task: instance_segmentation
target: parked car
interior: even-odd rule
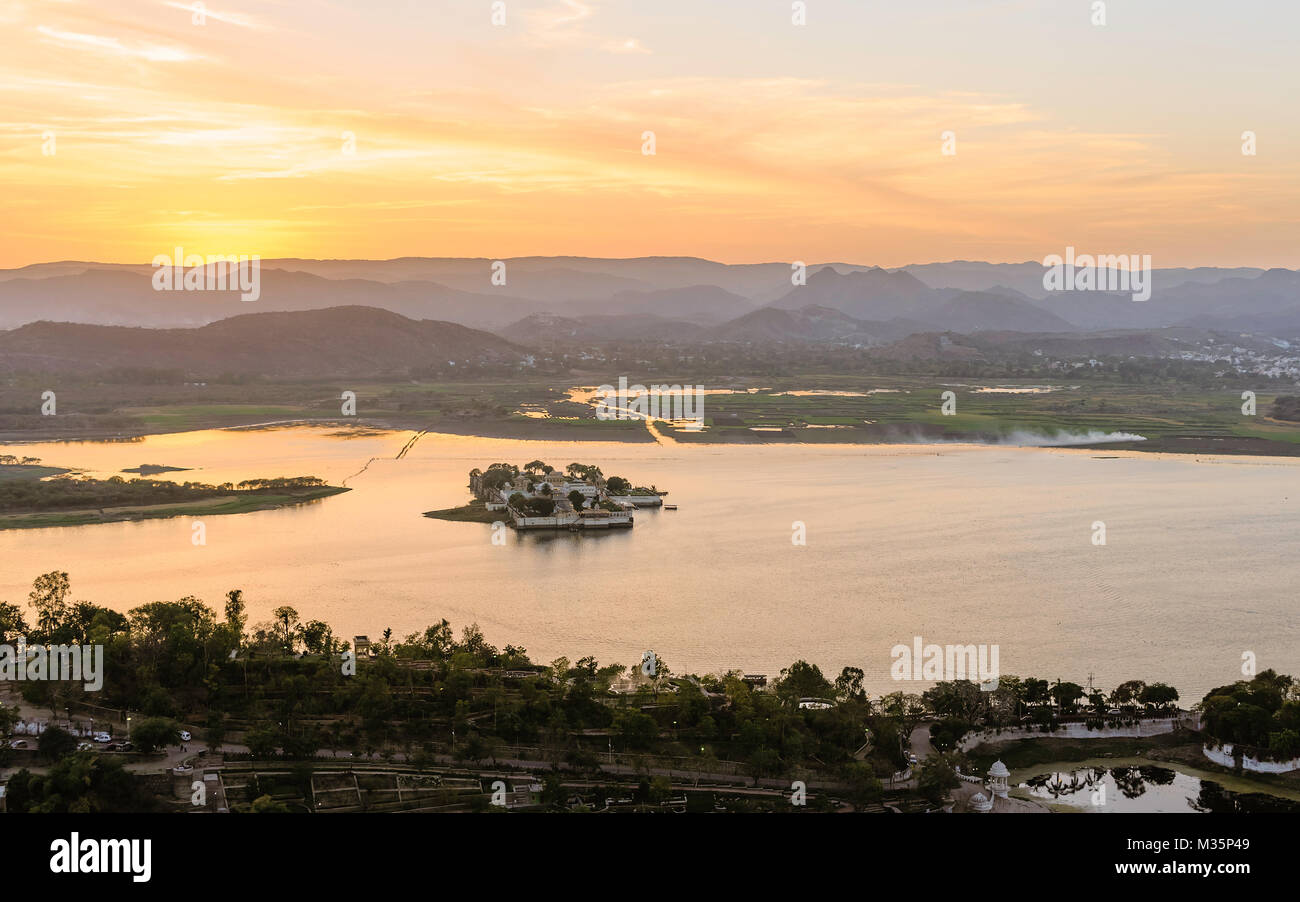
[[[1107,710],[1107,715],[1121,715],[1123,712],[1118,708],[1111,708]]]
[[[111,737],[109,733],[103,731],[94,733],[92,738],[95,742],[106,743],[111,742]]]
[[[28,743],[24,740],[13,740],[10,744],[10,748],[15,749],[24,749],[28,748]]]
[[[93,750],[95,746],[91,743],[82,741],[77,744],[77,751],[82,751]]]

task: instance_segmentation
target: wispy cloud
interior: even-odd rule
[[[156,62],[182,62],[202,58],[197,55],[177,47],[141,44],[127,46],[118,38],[59,30],[53,27],[41,25],[35,29],[50,42],[66,48],[79,49]]]

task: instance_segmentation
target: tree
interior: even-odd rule
[[[225,715],[221,711],[211,710],[206,723],[206,739],[212,751],[215,752],[219,750],[226,735]]]
[[[1129,680],[1116,687],[1111,694],[1111,701],[1117,705],[1126,705],[1134,703],[1139,697],[1146,686],[1145,682],[1138,680]]]
[[[7,707],[0,703],[0,740],[7,740],[13,728],[20,719],[17,707]]]
[[[42,759],[48,761],[55,761],[60,759],[76,750],[77,740],[72,734],[56,726],[50,726],[41,733],[39,745],[39,754]]]
[[[808,697],[823,698],[830,697],[834,691],[830,683],[826,680],[817,666],[799,659],[787,668],[782,669],[775,687],[776,695],[787,704],[796,704],[799,699]]]
[[[272,724],[263,724],[247,733],[245,743],[248,747],[252,756],[256,758],[268,758],[273,756],[279,744],[279,732]]]
[[[313,654],[332,654],[336,643],[330,627],[322,621],[312,620],[301,627],[300,636],[304,647],[307,652]]]
[[[525,506],[526,511],[540,517],[548,517],[552,515],[555,507],[555,502],[547,498],[536,497],[528,500]]]
[[[1073,712],[1077,706],[1076,701],[1084,692],[1082,685],[1070,682],[1063,682],[1058,680],[1057,684],[1051,689],[1051,696],[1064,712]]]
[[[1276,761],[1288,761],[1300,756],[1300,732],[1290,729],[1270,733],[1268,746],[1270,754]]]
[[[932,709],[941,716],[950,717],[973,723],[987,704],[987,693],[981,691],[979,685],[969,680],[957,680],[948,682],[939,682],[932,688],[923,692],[922,696]]]
[[[250,808],[252,813],[263,814],[286,814],[290,813],[289,808],[282,802],[276,801],[268,794],[264,794],[255,799],[251,804]]]
[[[932,725],[930,729],[931,742],[934,748],[943,751],[952,750],[966,733],[972,729],[972,724],[957,718],[949,717],[939,721]]]
[[[1050,697],[1049,690],[1049,684],[1046,680],[1029,677],[1025,679],[1023,699],[1026,704],[1034,706],[1046,703]]]
[[[134,744],[143,752],[147,754],[166,745],[179,743],[179,724],[168,718],[154,717],[143,719],[133,726],[131,732],[131,738]]]
[[[648,715],[638,710],[620,710],[616,716],[616,727],[620,732],[622,741],[628,748],[639,749],[648,748],[658,738],[659,730],[656,721]]]
[[[16,605],[6,602],[0,602],[0,644],[11,644],[20,636],[25,636],[28,632],[28,627],[22,615],[21,609]]]
[[[881,698],[880,709],[885,716],[894,723],[898,731],[899,746],[900,750],[910,741],[910,735],[927,713],[922,697],[911,693],[894,692]]]
[[[671,783],[668,777],[663,775],[656,775],[651,780],[649,784],[647,794],[649,802],[657,805],[666,801],[670,798],[672,790]]]
[[[850,784],[849,796],[856,804],[863,804],[874,801],[880,797],[883,791],[881,783],[868,763],[855,761],[845,765],[843,774],[845,781]]]
[[[68,573],[60,571],[52,571],[36,577],[28,600],[37,613],[39,630],[46,639],[51,638],[56,630],[61,626],[68,612],[66,600],[70,590]]]
[[[569,492],[567,497],[576,512],[582,510],[585,500],[585,496],[579,491],[575,489]]]
[[[864,698],[863,686],[864,672],[859,668],[845,666],[835,681],[835,693],[837,698],[842,701],[860,700]]]
[[[938,754],[927,757],[918,780],[918,791],[927,799],[935,804],[940,804],[951,790],[960,785],[961,780],[957,776],[951,759],[947,755]]]
[[[242,589],[233,589],[227,592],[227,601],[225,607],[225,613],[226,623],[233,637],[236,647],[242,645],[245,627],[247,619],[245,611],[245,604],[242,598]]]
[[[1154,683],[1144,687],[1138,697],[1138,702],[1149,707],[1164,708],[1171,705],[1179,699],[1179,695],[1176,689],[1163,683]]]
[[[272,612],[274,618],[280,626],[283,632],[283,639],[286,652],[292,654],[294,645],[293,628],[300,618],[298,613],[292,606],[282,606],[277,608]]]
[[[119,760],[110,756],[99,756],[92,753],[74,753],[63,758],[52,766],[47,775],[33,775],[25,768],[12,776],[7,785],[7,805],[10,812],[51,813],[138,812],[153,807],[149,795],[141,792]]]

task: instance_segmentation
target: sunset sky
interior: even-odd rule
[[[63,259],[142,263],[179,245],[192,252],[314,257],[586,255],[696,255],[734,263],[798,259],[886,265],[957,259],[1024,262],[1075,246],[1082,252],[1152,254],[1154,265],[1300,266],[1300,69],[1295,45],[1300,5],[1289,0],[1108,0],[1105,27],[1091,24],[1093,0],[807,0],[807,25],[793,26],[790,0],[505,0],[506,25],[492,25],[492,0],[212,0],[200,25],[188,0],[0,0],[0,268]],[[1257,133],[1258,155],[1241,154],[1245,130]],[[956,155],[941,154],[942,132],[956,132]],[[657,154],[642,154],[642,132],[655,132]]]

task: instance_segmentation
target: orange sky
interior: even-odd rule
[[[179,245],[192,252],[327,257],[689,254],[727,261],[836,260],[887,265],[956,258],[1023,262],[1073,246],[1090,252],[1152,254],[1154,265],[1300,265],[1300,125],[1292,92],[1300,80],[1288,38],[1300,23],[1295,4],[1251,4],[1231,14],[1211,0],[1112,0],[1104,27],[1089,22],[1091,3],[1071,0],[942,0],[916,5],[809,0],[806,25],[794,25],[785,0],[505,2],[506,24],[493,26],[491,0],[212,1],[200,25],[189,0],[0,0],[0,267],[57,259],[144,262]],[[1241,133],[1255,131],[1259,153],[1243,156]],[[956,155],[940,153],[945,130],[956,133]],[[646,130],[656,132],[656,155],[641,153]]]

